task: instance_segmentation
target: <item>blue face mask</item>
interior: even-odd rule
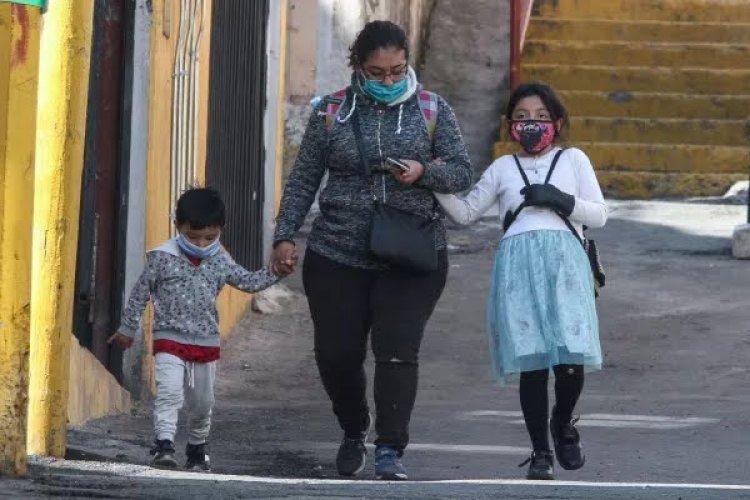
[[[384,104],[389,104],[393,102],[403,95],[408,89],[408,78],[405,78],[388,86],[378,80],[363,79],[362,87],[365,93],[377,101]]]
[[[215,255],[220,251],[221,247],[219,237],[206,247],[200,247],[190,242],[181,234],[179,234],[176,240],[180,250],[190,257],[202,259],[206,259]]]

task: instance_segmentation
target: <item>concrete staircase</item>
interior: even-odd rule
[[[606,195],[621,198],[640,198],[721,195],[736,181],[747,179],[750,168],[750,0],[536,0],[522,56],[522,81],[544,80],[557,89],[571,115],[571,144],[579,147],[591,157]],[[513,151],[503,125],[503,139],[494,147],[497,156]]]

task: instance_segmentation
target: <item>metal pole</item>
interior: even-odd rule
[[[510,7],[510,87],[512,91],[520,82],[520,51],[521,11],[520,0],[511,0]]]

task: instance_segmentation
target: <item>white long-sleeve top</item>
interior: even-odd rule
[[[465,197],[435,193],[436,198],[450,218],[458,224],[467,225],[473,223],[494,204],[498,205],[500,217],[504,217],[507,211],[514,211],[525,199],[520,192],[525,184],[512,156],[508,155],[496,159],[484,173],[479,181]],[[592,165],[587,155],[577,148],[569,148],[562,153],[549,182],[562,191],[575,196],[575,207],[569,219],[581,236],[583,225],[593,228],[602,227],[607,221],[607,208]],[[525,207],[503,237],[507,237],[529,231],[545,229],[569,231],[563,220],[552,210],[542,207]],[[531,184],[543,184],[545,180],[555,154],[560,148],[556,147],[543,155],[532,157],[519,157],[520,163]]]

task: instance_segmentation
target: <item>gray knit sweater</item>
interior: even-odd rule
[[[307,242],[308,248],[325,257],[349,266],[379,270],[383,266],[372,258],[368,250],[369,229],[374,207],[373,196],[403,210],[427,216],[433,214],[436,206],[432,192],[451,193],[462,191],[470,187],[472,176],[470,161],[453,111],[442,98],[438,98],[438,112],[435,133],[431,140],[415,94],[400,106],[386,107],[371,101],[356,84],[351,87],[356,94],[356,111],[359,115],[366,156],[373,173],[368,180],[363,175],[359,155],[350,120],[343,122],[336,120],[331,128],[326,128],[324,116],[314,111],[309,120],[294,167],[285,187],[274,237],[274,241],[292,240],[304,221],[327,169],[329,178],[319,197],[320,214],[315,220]],[[424,176],[412,186],[401,185],[384,167],[385,157],[411,159],[421,162],[426,168]],[[437,250],[446,248],[445,228],[440,222],[436,243]],[[354,99],[350,98],[342,105],[338,117],[343,120],[349,115]]]
[[[223,251],[202,261],[199,266],[194,266],[179,249],[176,240],[172,239],[157,249],[147,253],[147,264],[131,293],[118,332],[133,338],[139,328],[142,315],[150,298],[154,308],[153,335],[155,340],[170,340],[184,344],[212,347],[218,347],[220,343],[218,312],[215,299],[225,284],[247,292],[257,292],[279,281],[265,268],[259,271],[248,271],[234,261],[227,252]]]

